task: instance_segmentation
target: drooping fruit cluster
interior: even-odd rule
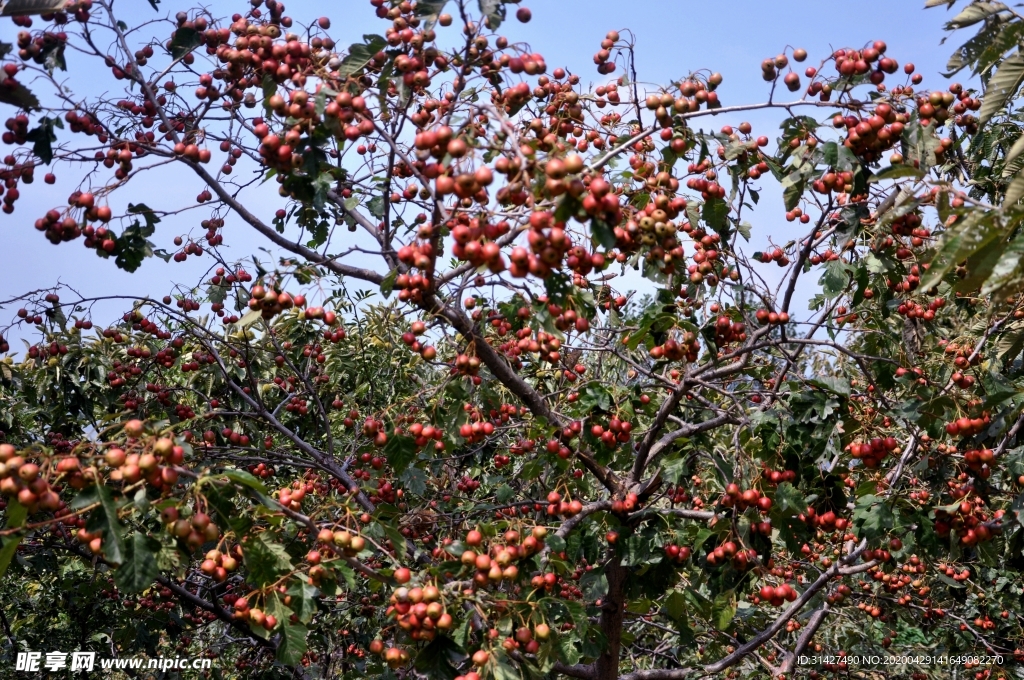
[[[114,481],[123,481],[129,485],[143,479],[151,486],[158,489],[169,489],[178,482],[178,472],[176,468],[184,462],[184,448],[176,444],[169,438],[163,437],[151,442],[129,441],[130,454],[118,446],[108,448],[104,454],[104,461],[111,470],[109,478]],[[140,421],[128,421],[131,425]]]
[[[736,571],[744,572],[754,567],[758,562],[758,553],[752,549],[744,549],[733,540],[728,540],[718,545],[709,549],[705,559],[708,565],[712,567],[725,566],[728,562]]]
[[[560,492],[554,491],[550,491],[547,496],[546,514],[550,516],[559,516],[570,517],[579,513],[583,508],[582,503],[578,500],[565,500]]]
[[[753,488],[742,490],[738,484],[731,483],[726,486],[725,493],[720,500],[720,504],[725,508],[735,507],[742,511],[750,507],[756,507],[760,513],[767,513],[772,507],[773,503],[771,498],[762,494],[759,489]]]
[[[833,124],[837,129],[846,129],[846,137],[843,144],[859,157],[869,162],[878,160],[885,151],[891,148],[899,141],[908,118],[907,114],[898,112],[887,103],[882,102],[875,106],[874,114],[866,118],[860,118],[854,115],[843,116],[838,113],[833,119]]]
[[[954,532],[963,546],[971,546],[989,541],[1002,531],[1002,518],[1005,511],[986,512],[984,499],[979,496],[963,499],[952,511],[943,505],[934,509],[934,527],[937,534],[944,538]]]
[[[988,426],[990,422],[990,415],[986,410],[981,417],[971,417],[964,416],[950,422],[945,425],[945,432],[951,436],[968,437],[979,433],[985,430]]]
[[[664,359],[671,361],[680,361],[684,360],[691,363],[697,361],[700,347],[697,335],[690,331],[683,331],[677,338],[673,337],[668,338],[663,344],[652,347],[649,351],[650,357],[657,360]]]
[[[727,315],[721,315],[716,319],[714,328],[716,344],[721,347],[731,343],[742,342],[747,339],[746,328],[744,323],[731,320]]]
[[[766,462],[763,467],[762,478],[772,485],[777,485],[784,482],[795,482],[797,477],[796,471],[792,470],[777,470],[770,468]]]
[[[668,558],[678,564],[682,564],[688,561],[691,555],[691,549],[689,546],[673,544],[668,544],[664,546],[664,552]]]
[[[0,494],[8,498],[14,498],[32,514],[38,511],[58,512],[65,506],[57,491],[51,484],[48,466],[44,467],[17,454],[15,447],[9,444],[0,444]],[[76,475],[80,483],[75,486],[81,488],[85,480],[81,475],[78,457],[69,456],[59,460],[54,469],[56,476],[67,474]]]
[[[797,515],[797,519],[808,524],[813,527],[816,527],[826,532],[841,531],[845,531],[850,525],[849,520],[843,517],[839,517],[834,510],[829,509],[821,511],[813,507],[808,507],[806,511]]]
[[[789,323],[790,317],[788,313],[784,311],[780,312],[764,308],[755,311],[755,318],[760,325],[785,325]]]
[[[481,532],[475,529],[467,532],[464,543],[468,548],[458,557],[462,564],[475,571],[472,577],[473,584],[479,588],[497,584],[503,581],[515,581],[519,576],[519,569],[516,562],[530,557],[544,548],[544,541],[547,531],[545,527],[537,526],[524,539],[517,530],[508,530],[501,537],[501,541],[492,542],[489,549],[481,552],[473,549],[482,547],[484,538]]]
[[[852,457],[860,460],[870,469],[878,468],[885,458],[899,449],[897,439],[891,436],[885,437],[875,437],[866,441],[854,441],[846,446],[845,450],[849,451]]]
[[[213,549],[208,552],[200,565],[200,571],[205,574],[213,578],[216,582],[221,583],[227,580],[229,574],[237,569],[239,563],[237,557],[228,552],[223,552],[217,549]]]
[[[763,585],[758,592],[761,601],[767,602],[773,606],[779,607],[785,602],[792,602],[797,598],[798,594],[796,590],[788,584],[784,583],[773,587],[767,584]]]
[[[600,440],[603,445],[610,448],[616,448],[621,443],[626,443],[630,441],[633,426],[632,422],[620,419],[616,417],[612,417],[605,426],[595,422],[591,427],[590,432],[592,436]]]
[[[446,631],[453,626],[453,618],[445,609],[439,589],[433,585],[421,587],[410,588],[400,587],[393,592],[390,599],[390,605],[386,611],[386,616],[395,620],[399,628],[408,633],[412,640],[432,641],[439,631]]]
[[[220,538],[220,529],[205,512],[191,512],[187,507],[180,509],[172,506],[164,509],[160,515],[169,534],[183,541],[191,551],[198,550],[204,543],[216,541]]]

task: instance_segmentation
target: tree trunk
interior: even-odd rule
[[[608,593],[603,605],[601,619],[601,629],[606,641],[605,652],[597,659],[595,680],[616,680],[618,676],[621,644],[621,635],[624,616],[625,584],[629,570],[620,564],[621,558],[615,553],[605,569],[605,574],[608,584]]]

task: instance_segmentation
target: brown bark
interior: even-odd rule
[[[608,584],[608,593],[603,605],[600,626],[605,639],[605,650],[597,660],[595,680],[617,680],[619,673],[619,665],[621,645],[621,638],[624,616],[626,579],[628,578],[628,568],[621,565],[619,556],[614,554],[605,569],[605,574]]]

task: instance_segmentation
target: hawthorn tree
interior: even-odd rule
[[[831,677],[884,670],[846,656],[896,656],[888,677],[947,678],[953,663],[982,678],[1019,676],[1021,643],[1024,327],[1020,266],[1022,119],[1011,110],[1024,70],[1005,50],[1024,23],[1002,3],[969,2],[948,28],[983,27],[954,57],[980,74],[987,95],[955,83],[931,90],[879,40],[817,56],[792,48],[761,63],[766,88],[748,104],[724,99],[721,74],[699,69],[661,87],[638,85],[628,31],[609,31],[593,58],[597,74],[546,65],[543,56],[500,35],[504,20],[531,21],[530,9],[493,0],[371,0],[383,32],[341,49],[326,18],[294,22],[278,0],[254,0],[226,19],[201,8],[129,28],[107,0],[79,0],[33,18],[12,1],[5,10],[22,29],[4,54],[0,100],[21,109],[6,119],[3,206],[11,229],[34,227],[53,244],[76,242],[132,272],[150,256],[211,261],[205,280],[162,296],[86,298],[64,288],[8,296],[0,372],[0,492],[3,496],[0,609],[6,664],[18,650],[89,649],[111,656],[216,656],[215,677],[545,678]],[[276,263],[229,259],[224,239],[247,227],[283,254]],[[16,202],[37,177],[75,187],[43,215],[23,215]],[[168,177],[197,197],[133,191],[143,174]],[[102,97],[77,91],[60,73],[69,66],[101,82]],[[776,110],[781,133],[754,132],[744,114]],[[201,235],[165,233],[182,214],[200,214]],[[781,192],[785,209],[755,211],[764,191]],[[92,319],[96,304],[122,303],[121,319]],[[277,185],[280,207],[266,214],[264,188]]]

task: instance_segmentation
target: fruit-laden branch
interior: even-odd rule
[[[521,377],[512,368],[480,334],[470,319],[460,312],[441,303],[434,295],[424,296],[422,305],[425,310],[448,321],[473,347],[478,357],[488,368],[496,379],[514,394],[521,399],[534,416],[553,426],[560,427],[564,425],[561,418],[551,410],[543,395],[531,386]],[[598,463],[588,454],[580,449],[574,453],[586,468],[612,493],[622,493],[622,484],[615,473]]]
[[[796,107],[809,106],[821,108],[845,108],[857,110],[861,107],[853,102],[844,104],[840,102],[823,102],[802,99],[794,102],[784,103],[764,102],[756,104],[727,106],[679,114],[674,117],[687,120],[710,115],[715,116],[727,113],[776,108],[789,109]],[[618,155],[634,148],[636,144],[661,131],[663,128],[659,125],[655,125],[634,135],[596,160],[587,165],[588,170],[593,171],[602,167]]]
[[[785,673],[790,673],[795,666],[798,657],[807,647],[831,610],[831,604],[826,602],[822,607],[815,611],[805,625],[792,651],[788,653],[778,670],[780,674]]]
[[[613,506],[611,501],[605,500],[589,504],[583,507],[579,512],[565,520],[556,531],[554,534],[560,538],[564,539],[581,523],[589,516],[597,512],[610,509]],[[540,560],[541,564],[546,564],[551,550],[550,545],[545,545],[540,554]]]
[[[713,519],[717,516],[715,512],[711,511],[705,511],[682,508],[648,508],[632,515],[631,517],[637,520],[647,519],[649,517],[665,515],[698,521],[709,521]]]
[[[156,582],[171,590],[179,599],[186,601],[194,606],[213,613],[218,619],[234,628],[257,645],[274,651],[278,647],[270,640],[254,636],[249,628],[215,603],[206,600],[191,592],[164,576],[160,575],[156,578]],[[80,545],[76,543],[55,543],[53,546],[76,554],[87,561],[98,561],[112,567],[114,566],[101,555],[88,552]]]
[[[647,456],[651,462],[667,447],[677,440],[682,438],[691,437],[698,434],[715,429],[726,424],[736,424],[736,418],[727,412],[699,423],[687,424],[663,435],[651,446]],[[640,467],[634,466],[634,482],[639,482],[637,471],[641,476],[647,461],[642,461],[638,455],[636,463],[642,463]]]
[[[752,353],[752,349],[762,337],[770,332],[770,326],[765,326],[756,330],[747,341],[743,348],[739,349],[736,353],[740,360],[724,366],[719,366],[713,370],[709,370],[715,364],[707,364],[690,375],[685,376],[660,407],[652,423],[637,448],[631,479],[634,483],[638,483],[644,474],[652,449],[658,441],[661,433],[669,419],[695,382],[693,378],[700,377],[703,382],[713,381],[744,370]],[[707,375],[700,375],[707,371]]]
[[[266,640],[252,634],[248,626],[235,619],[226,611],[214,603],[207,601],[163,576],[158,576],[156,581],[173,592],[179,598],[197,607],[213,613],[217,618],[243,633],[256,644],[271,650],[276,650],[277,646],[272,640]]]
[[[344,560],[351,567],[368,578],[392,586],[396,584],[395,580],[371,568],[353,557],[345,555]],[[278,503],[276,509],[295,521],[307,527],[310,531],[312,535],[317,535],[321,528],[308,516],[290,509]]]
[[[852,575],[869,570],[878,564],[877,559],[854,566],[847,566],[859,557],[867,547],[866,538],[852,551],[824,572],[767,628],[753,638],[719,661],[701,668],[655,669],[636,671],[622,676],[617,680],[682,680],[698,672],[702,674],[716,674],[734,665],[769,641],[823,588],[835,577]]]
[[[254,413],[321,465],[346,486],[351,491],[360,487],[334,459],[315,448],[282,423],[273,413],[249,394],[231,378],[230,374],[225,365],[223,359],[210,342],[199,339],[207,351],[213,356],[224,377],[227,384],[236,395],[249,405]],[[355,495],[355,499],[364,510],[372,513],[376,507],[360,489]]]
[[[867,549],[867,540],[863,538],[859,545],[846,556],[836,562],[824,572],[767,628],[720,661],[706,666],[704,670],[709,673],[718,673],[732,666],[773,638],[784,626],[794,616],[823,588],[837,575],[850,575],[867,571],[879,563],[875,559],[854,567],[847,567]]]
[[[334,273],[343,276],[347,276],[377,284],[383,283],[385,276],[376,271],[344,264],[293,241],[289,240],[258,218],[224,188],[222,184],[211,175],[198,163],[182,158],[182,162],[187,165],[212,188],[220,200],[247,223],[275,244],[305,259],[310,263],[322,266]]]

